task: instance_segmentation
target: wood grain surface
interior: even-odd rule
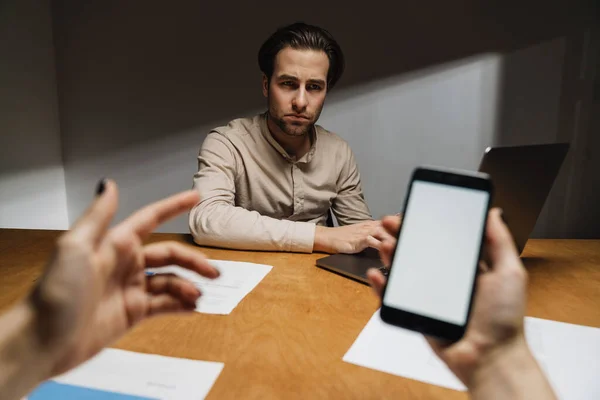
[[[194,359],[224,362],[225,366],[209,395],[208,399],[294,399],[298,398],[359,399],[466,399],[466,394],[360,367],[343,362],[342,358],[379,305],[369,287],[315,267],[315,260],[324,255],[236,251],[195,247],[187,234],[154,234],[149,241],[172,240],[186,242],[213,259],[244,261],[273,265],[273,269],[255,289],[228,316],[208,315],[196,313],[155,318],[142,323],[116,343],[113,347],[142,352]],[[527,315],[596,327],[600,324],[600,240],[530,240],[523,257],[530,279]],[[4,309],[25,295],[39,277],[61,231],[0,229],[0,308]]]

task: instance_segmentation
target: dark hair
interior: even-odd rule
[[[286,47],[290,47],[294,49],[305,49],[325,52],[329,60],[329,67],[327,77],[327,82],[328,90],[333,88],[342,75],[345,67],[344,57],[341,48],[330,33],[324,29],[311,25],[299,22],[293,24],[280,28],[265,41],[258,52],[258,61],[260,69],[267,77],[270,81],[273,73],[275,58],[280,51]]]

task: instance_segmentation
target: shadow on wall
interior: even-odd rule
[[[61,165],[60,154],[60,138],[58,122],[58,110],[56,106],[56,91],[51,22],[49,16],[49,7],[45,10],[33,1],[0,1],[0,180],[11,179],[12,171],[27,172],[31,173],[38,169],[51,169]]]
[[[600,238],[600,216],[597,205],[600,200],[600,168],[600,144],[597,133],[593,127],[594,109],[593,90],[594,76],[600,77],[593,69],[598,68],[600,57],[600,29],[583,26],[560,38],[545,42],[536,46],[505,55],[502,60],[501,95],[495,143],[503,145],[521,145],[541,143],[570,142],[571,147],[546,201],[532,236],[551,238]]]
[[[161,1],[126,2],[116,1],[92,1],[84,2],[57,0],[53,4],[64,162],[68,163],[103,152],[204,125],[214,125],[262,107],[263,101],[260,91],[260,73],[257,66],[256,53],[261,42],[277,27],[300,19],[328,28],[335,35],[347,55],[347,71],[339,86],[348,87],[486,51],[512,50],[554,37],[586,17],[584,2],[549,1],[436,1],[425,4],[409,3],[369,2],[369,7],[351,11],[347,2],[305,2],[298,7],[271,0],[261,2],[260,6],[240,1],[233,10],[228,2],[182,1],[167,5]],[[567,3],[570,11],[567,18],[564,12]]]
[[[327,27],[340,43],[347,57],[347,70],[335,92],[344,97],[365,84],[399,76],[419,69],[489,51],[507,51],[529,46],[542,40],[558,36],[587,18],[585,2],[545,1],[510,2],[465,0],[450,2],[440,0],[420,5],[371,1],[368,8],[350,10],[348,2],[304,2],[300,7],[271,0],[263,1],[260,6],[241,1],[234,8],[226,2],[181,1],[171,5],[154,0],[141,2],[54,0],[53,15],[63,159],[65,168],[70,221],[80,214],[101,174],[111,176],[121,183],[122,205],[117,221],[132,210],[155,199],[191,186],[191,178],[196,169],[196,154],[207,132],[233,118],[250,115],[264,108],[256,56],[260,44],[279,26],[299,20]],[[180,231],[185,224],[183,217],[164,227],[163,231]],[[567,3],[570,13],[564,13]]]
[[[558,127],[560,102],[563,79],[566,41],[564,37],[545,42],[539,45],[505,55],[502,60],[501,91],[497,117],[498,125],[493,142],[498,145],[526,145],[558,142]],[[557,178],[541,212],[532,237],[563,237],[557,223],[557,212],[551,212],[552,204],[564,197],[565,188],[560,185]],[[566,161],[560,170],[563,174],[567,172]]]

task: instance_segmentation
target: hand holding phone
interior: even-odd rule
[[[487,218],[492,196],[492,184],[487,174],[462,172],[430,168],[417,168],[413,174],[406,199],[402,225],[397,235],[397,244],[392,256],[388,280],[383,292],[381,314],[382,321],[436,337],[456,341],[464,335],[471,307]]]
[[[473,300],[473,308],[467,329],[463,337],[457,342],[449,342],[428,336],[426,338],[433,350],[457,377],[468,387],[472,399],[503,398],[534,398],[555,399],[552,389],[528,348],[524,333],[524,318],[526,303],[527,274],[519,258],[514,242],[507,227],[501,219],[501,209],[493,209],[488,214],[485,238],[486,256],[477,281],[478,290]],[[386,265],[390,265],[397,243],[396,237],[402,223],[398,217],[389,216],[382,219],[382,225],[391,237],[384,241],[380,250],[382,259]],[[381,297],[387,279],[374,267],[367,274],[371,285],[377,295]]]

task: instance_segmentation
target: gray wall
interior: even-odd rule
[[[477,169],[484,149],[494,142],[495,112],[498,94],[499,69],[501,58],[495,54],[472,58],[351,88],[333,94],[320,120],[323,125],[341,134],[350,144],[355,153],[361,173],[367,201],[375,218],[401,211],[407,186],[412,172],[416,166],[425,164],[467,169]]]
[[[300,19],[327,27],[344,47],[348,68],[338,88],[330,94],[320,123],[346,137],[357,154],[369,203],[376,217],[399,210],[410,170],[417,164],[429,163],[474,169],[486,145],[551,138],[554,127],[562,63],[563,39],[551,40],[590,20],[583,2],[568,2],[569,14],[564,13],[567,2],[460,0],[456,2],[437,1],[432,4],[401,4],[373,1],[365,8],[341,17],[340,10],[349,8],[347,2],[306,2],[299,8],[271,0],[263,2],[260,9],[248,2],[236,4],[181,1],[170,4],[153,0],[136,2],[55,0],[52,4],[61,129],[69,218],[72,223],[90,201],[96,181],[106,175],[120,182],[122,199],[117,221],[143,204],[191,186],[198,150],[208,130],[235,117],[254,114],[264,108],[255,56],[261,41],[278,26]],[[9,22],[3,36],[20,26],[36,26],[22,32],[42,32],[50,27],[46,4],[38,10],[29,2],[24,2],[28,14],[4,14]],[[58,123],[46,114],[45,130],[30,141],[46,143],[38,165],[59,167],[60,150],[56,150]],[[22,176],[37,162],[26,158],[36,150],[24,145],[11,151],[1,175]],[[46,89],[55,87],[52,54],[46,57],[32,80]],[[21,189],[39,187],[38,170],[19,180]],[[163,231],[188,231],[184,217],[163,226]],[[19,123],[44,120],[31,107]],[[12,83],[17,67],[3,69],[1,77]],[[39,41],[10,42],[27,52]],[[31,189],[15,203],[33,203]],[[11,128],[13,138],[28,129]],[[50,95],[44,105],[56,112]],[[537,232],[544,233],[542,221]]]
[[[179,2],[166,8],[162,1],[135,2],[99,1],[85,2],[55,1],[54,13],[63,149],[71,221],[82,212],[99,177],[110,176],[121,184],[122,201],[117,221],[143,204],[191,186],[198,150],[208,130],[233,118],[250,115],[264,108],[255,56],[259,45],[274,28],[297,19],[326,26],[337,38],[347,55],[347,71],[338,88],[330,94],[320,123],[347,139],[355,151],[364,181],[367,199],[375,217],[400,210],[409,173],[418,164],[428,163],[475,169],[486,145],[511,142],[510,134],[521,132],[532,141],[553,136],[560,85],[561,58],[560,40],[525,50],[544,39],[554,37],[577,19],[565,20],[561,3],[519,2],[519,13],[513,12],[510,3],[463,1],[455,2],[437,1],[435,6],[371,2],[369,8],[340,17],[340,8],[331,3],[288,8],[277,1],[263,2],[260,10],[248,2],[236,4],[235,10],[227,3]],[[163,231],[187,231],[185,216],[163,226]],[[510,55],[501,61],[497,55],[471,56],[489,50],[508,51]],[[518,81],[521,67],[525,69],[524,79],[536,81],[530,88]],[[578,16],[578,4],[570,3],[571,16]],[[535,69],[548,69],[547,73],[535,74]],[[507,78],[517,72],[517,80]]]
[[[560,141],[567,141],[571,143],[571,149],[553,190],[555,195],[551,200],[549,210],[554,223],[551,227],[551,233],[561,237],[600,238],[600,161],[600,126],[598,122],[600,97],[600,23],[592,27],[582,27],[568,35],[566,43],[566,53],[561,96],[558,136]]]
[[[560,142],[558,135],[558,128],[566,38],[557,38],[529,48],[513,52],[504,56],[502,60],[500,83],[502,88],[498,109],[498,128],[495,133],[494,143],[502,145],[523,145]],[[562,237],[561,232],[555,230],[557,215],[550,212],[552,199],[563,195],[557,186],[551,193],[540,215],[532,236],[537,237]],[[568,167],[563,163],[563,171]]]
[[[198,151],[207,132],[214,127],[236,117],[247,116],[263,110],[265,103],[260,90],[260,72],[256,64],[256,52],[263,40],[278,26],[289,21],[289,14],[280,7],[266,8],[265,14],[244,5],[233,15],[227,5],[213,5],[210,11],[198,3],[181,3],[165,12],[162,2],[149,2],[142,8],[127,3],[91,2],[85,7],[66,2],[55,8],[57,56],[62,133],[70,220],[80,214],[89,200],[96,180],[108,175],[120,182],[122,199],[117,221],[145,203],[191,186]],[[492,140],[498,57],[467,57],[481,45],[470,32],[473,25],[482,25],[482,18],[469,20],[457,26],[438,15],[416,7],[412,16],[398,15],[401,21],[385,21],[389,16],[383,14],[378,22],[354,15],[348,19],[334,18],[338,11],[334,6],[320,6],[320,16],[303,7],[296,18],[326,25],[342,44],[347,57],[347,72],[340,84],[328,99],[321,124],[346,138],[356,153],[365,184],[366,196],[374,215],[378,217],[400,209],[408,177],[413,167],[424,162],[468,168],[476,167],[483,150]],[[428,15],[441,31],[452,26],[452,39],[441,39],[414,23],[412,18]],[[186,217],[181,217],[161,228],[165,231],[187,231]],[[429,65],[439,58],[466,58],[435,67],[417,68]],[[448,8],[447,12],[458,17],[462,12]],[[431,47],[435,51],[423,52],[420,45]],[[413,38],[404,36],[409,28],[413,29]],[[409,24],[396,33],[399,22]]]
[[[502,92],[498,110],[498,129],[496,133],[496,142],[505,145],[524,145],[556,141],[558,132],[558,118],[565,51],[565,38],[557,38],[531,47],[507,54],[502,59],[502,67],[501,82]]]
[[[57,102],[56,82],[50,6],[49,1],[21,0],[5,0],[0,3],[0,228],[25,228],[64,229],[68,227],[64,172],[61,157]]]

